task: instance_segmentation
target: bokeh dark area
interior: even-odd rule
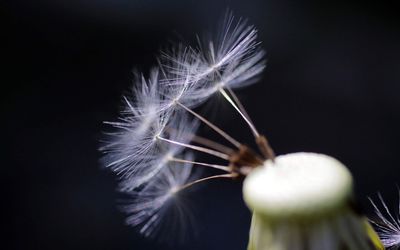
[[[194,233],[198,236],[182,246],[173,246],[142,238],[131,228],[124,225],[124,216],[116,207],[121,196],[115,191],[117,182],[114,175],[100,166],[98,147],[104,131],[111,130],[101,122],[116,120],[121,104],[121,95],[130,89],[132,82],[132,70],[136,68],[145,72],[156,63],[155,56],[162,47],[179,38],[194,44],[196,33],[213,30],[228,6],[238,16],[245,17],[258,28],[260,41],[268,53],[268,66],[259,83],[237,92],[260,131],[265,132],[277,154],[301,151],[319,152],[334,156],[346,164],[354,174],[357,194],[361,205],[368,214],[372,212],[367,196],[375,197],[377,191],[381,191],[391,207],[395,208],[399,197],[396,186],[400,179],[399,145],[400,134],[400,16],[395,1],[290,1],[286,0],[226,1],[99,0],[95,1],[16,1],[1,2],[2,29],[1,66],[2,168],[2,183],[6,192],[2,199],[2,207],[5,211],[7,239],[2,244],[2,249],[215,249],[246,249],[250,214],[242,200],[240,182],[214,181],[200,187],[187,197],[196,218]],[[241,140],[251,143],[252,137],[245,125],[226,103],[214,100],[213,105],[205,106],[212,119]]]

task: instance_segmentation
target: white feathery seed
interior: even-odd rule
[[[243,62],[255,56],[261,51],[259,47],[259,42],[257,42],[257,31],[252,25],[247,25],[247,21],[239,19],[237,22],[231,12],[227,12],[223,22],[221,24],[220,30],[216,33],[217,35],[199,42],[199,47],[198,51],[203,63],[198,71],[200,79],[204,75],[209,76],[215,74],[215,71],[220,71],[238,62]]]
[[[400,213],[400,200],[399,205],[396,217],[393,216],[381,195],[382,194],[378,194],[379,199],[382,207],[383,207],[384,213],[379,209],[378,205],[374,203],[372,199],[370,199],[371,202],[379,219],[378,221],[370,220],[376,226],[378,234],[382,242],[386,249],[391,249],[393,250],[400,249],[400,217],[399,219]],[[400,189],[399,194],[400,196]]]
[[[247,86],[255,82],[260,74],[265,68],[265,51],[261,49],[257,40],[257,30],[252,26],[247,26],[247,22],[239,19],[236,23],[232,14],[228,12],[225,18],[221,29],[216,37],[199,41],[199,45],[197,49],[186,47],[179,45],[177,51],[165,52],[162,55],[161,63],[173,76],[166,77],[175,85],[191,85],[191,91],[187,95],[192,101],[197,100],[196,104],[203,102],[221,89],[227,87],[234,89]]]
[[[112,139],[110,143],[106,144],[102,149],[106,154],[105,159],[107,166],[117,173],[125,177],[129,178],[137,174],[142,172],[142,168],[148,157],[158,151],[156,136],[162,133],[167,123],[174,123],[175,116],[168,110],[162,110],[163,98],[159,86],[157,70],[153,70],[150,80],[146,81],[142,75],[137,84],[134,95],[134,100],[129,100],[125,97],[126,107],[119,122],[110,122],[108,123],[120,130],[111,135]]]
[[[204,92],[210,94],[215,92],[222,88],[226,87],[235,88],[244,87],[254,82],[253,80],[260,74],[265,67],[265,59],[264,61],[265,52],[261,49],[257,40],[257,31],[253,26],[247,25],[247,21],[240,19],[236,22],[231,12],[227,12],[223,23],[221,29],[216,37],[208,39],[203,42],[199,41],[198,57],[201,63],[197,70],[197,74],[194,78],[207,80],[209,89]]]
[[[189,108],[193,108],[203,103],[210,96],[201,96],[198,94],[202,87],[199,81],[194,79],[193,75],[200,62],[196,57],[195,51],[189,47],[179,44],[178,43],[177,48],[172,48],[168,51],[164,51],[159,59],[160,70],[161,70],[163,76],[162,85],[165,90],[165,98],[167,102],[165,106],[168,108],[176,108],[176,101]]]
[[[166,212],[166,208],[173,206],[172,199],[184,189],[204,180],[199,178],[196,182],[187,184],[195,158],[187,151],[195,150],[210,154],[229,161],[229,155],[218,151],[209,144],[210,148],[197,146],[189,144],[194,137],[199,124],[190,120],[189,115],[201,120],[218,132],[218,128],[196,113],[192,109],[200,105],[223,88],[238,88],[252,84],[265,67],[264,52],[257,41],[257,31],[245,21],[240,20],[236,22],[231,13],[227,13],[223,26],[217,36],[202,43],[196,48],[180,44],[175,47],[161,53],[158,61],[159,65],[151,71],[148,80],[143,74],[137,74],[134,83],[133,93],[131,97],[124,97],[125,107],[118,122],[105,122],[115,127],[116,131],[109,134],[109,139],[100,150],[105,153],[104,160],[105,166],[117,174],[120,180],[119,191],[132,195],[131,204],[123,209],[130,214],[127,223],[140,228],[140,233],[146,236],[152,235],[157,229],[161,223],[161,218]],[[230,171],[229,166],[224,166],[197,162],[196,164],[213,167],[220,166],[219,170]],[[234,140],[221,130],[220,134],[238,147],[239,143]],[[235,176],[228,174],[211,176],[209,179]]]
[[[143,189],[128,192],[126,193],[133,197],[129,204],[124,206],[123,209],[129,216],[126,221],[128,225],[138,227],[140,233],[147,237],[150,236],[160,228],[162,223],[162,216],[170,209],[172,209],[180,215],[179,218],[184,218],[186,215],[182,205],[171,200],[175,198],[181,193],[176,191],[191,179],[192,169],[192,165],[189,163],[184,163],[170,162],[160,173],[160,174],[150,181]],[[193,154],[187,153],[184,158],[189,161],[193,161]],[[176,223],[185,223],[183,220]]]
[[[171,159],[180,155],[185,147],[179,145],[164,141],[162,139],[167,139],[171,141],[185,144],[189,143],[198,127],[198,122],[189,120],[188,114],[179,112],[173,120],[173,123],[167,123],[167,129],[162,133],[153,139],[155,147],[153,151],[140,155],[136,156],[137,163],[134,170],[133,174],[123,179],[120,184],[121,191],[132,190],[146,183],[159,173],[161,172],[164,167],[170,163]]]

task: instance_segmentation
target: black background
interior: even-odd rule
[[[117,118],[122,94],[130,88],[134,67],[144,71],[157,62],[154,57],[167,42],[182,37],[189,42],[194,42],[194,34],[213,29],[228,6],[236,15],[248,18],[259,30],[259,38],[268,53],[268,66],[260,83],[237,92],[259,129],[267,134],[277,154],[301,151],[319,152],[334,156],[346,164],[354,174],[357,194],[364,210],[370,214],[372,210],[367,198],[381,191],[393,208],[398,199],[396,186],[399,182],[400,88],[400,15],[394,1],[300,1],[278,0],[256,1],[194,1],[131,0],[65,1],[49,0],[26,2],[18,0],[1,4],[2,25],[1,72],[2,162],[2,183],[6,192],[1,201],[9,236],[2,245],[9,249],[246,249],[250,213],[242,201],[240,182],[215,181],[203,186],[188,197],[197,221],[194,228],[198,237],[179,247],[141,238],[132,228],[124,225],[124,215],[115,207],[119,196],[115,191],[116,183],[114,175],[100,168],[98,147],[103,131],[110,129],[101,122]],[[212,119],[240,139],[251,142],[251,134],[230,107],[221,100],[206,107]]]

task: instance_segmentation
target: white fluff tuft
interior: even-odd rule
[[[168,212],[173,212],[178,213],[179,216],[174,215],[175,218],[185,218],[189,215],[182,205],[176,200],[181,193],[176,191],[180,187],[187,183],[191,179],[192,169],[192,165],[188,163],[182,163],[170,162],[160,173],[157,177],[151,180],[143,189],[131,191],[126,193],[133,197],[129,205],[123,206],[123,209],[129,216],[126,221],[128,225],[137,227],[140,233],[147,237],[151,236],[162,228],[162,217]],[[174,224],[178,225],[175,229],[182,229],[182,225],[186,223],[185,221],[179,221]],[[193,160],[193,155],[189,153],[185,155],[185,159],[190,161]],[[180,232],[175,231],[170,233],[176,234]],[[168,225],[170,229],[174,225]]]
[[[182,45],[178,45],[178,50],[174,50],[162,53],[161,63],[162,67],[167,68],[172,75],[167,77],[168,82],[173,82],[173,85],[190,85],[190,91],[187,91],[187,97],[194,102],[194,106],[203,102],[222,88],[229,88],[233,89],[247,86],[255,82],[260,74],[265,69],[265,51],[261,49],[257,40],[257,30],[252,26],[247,25],[247,22],[240,19],[237,22],[229,11],[225,17],[221,30],[217,32],[218,36],[200,41],[197,49],[189,48]]]
[[[167,100],[167,107],[172,108],[176,105],[176,101],[190,108],[193,108],[203,103],[210,96],[203,96],[199,95],[203,86],[199,80],[194,79],[193,75],[195,74],[201,62],[199,60],[194,50],[179,43],[176,48],[171,48],[167,51],[163,51],[159,60],[160,68],[163,76],[162,85],[165,90],[165,97]]]
[[[378,194],[379,199],[383,208],[384,212],[382,212],[374,202],[370,199],[371,202],[380,221],[371,221],[376,226],[378,234],[382,242],[386,249],[400,249],[400,217],[399,219],[400,211],[400,200],[399,203],[398,214],[394,217],[387,206],[380,194]]]
[[[154,147],[152,151],[136,156],[135,160],[137,163],[131,174],[123,179],[120,184],[120,190],[123,191],[132,190],[148,182],[162,171],[163,168],[169,164],[171,159],[180,155],[184,148],[181,146],[163,141],[156,138],[154,140]],[[198,122],[190,121],[187,114],[178,112],[179,115],[173,115],[174,117],[167,125],[168,128],[159,135],[163,138],[181,143],[187,144],[189,143],[198,127]]]
[[[101,150],[107,153],[104,159],[107,167],[124,177],[135,173],[138,165],[143,161],[143,156],[148,154],[155,150],[157,142],[154,138],[158,134],[162,132],[171,115],[169,112],[160,112],[160,97],[156,88],[157,84],[150,81],[146,82],[143,78],[139,85],[140,85],[135,94],[135,101],[124,98],[126,103],[126,108],[123,112],[119,122],[107,122],[118,129],[118,131],[110,135],[111,139],[109,143],[104,146]]]
[[[223,88],[237,88],[246,86],[254,82],[265,67],[264,51],[260,49],[257,39],[257,31],[243,20],[235,21],[231,13],[227,13],[223,23],[223,27],[214,38],[200,42],[198,49],[180,44],[175,48],[162,52],[159,61],[159,66],[152,70],[148,79],[139,73],[135,80],[132,97],[124,97],[125,107],[121,114],[118,122],[106,122],[116,128],[116,132],[109,134],[109,139],[101,149],[105,154],[104,158],[105,166],[117,174],[120,178],[119,191],[133,195],[132,204],[124,208],[129,213],[128,224],[141,227],[140,232],[147,237],[156,232],[160,223],[160,219],[165,213],[165,208],[171,205],[171,199],[177,195],[176,190],[183,186],[189,178],[191,170],[191,164],[181,162],[193,161],[193,156],[184,151],[185,147],[204,152],[218,152],[207,148],[200,149],[189,145],[195,134],[199,124],[192,121],[187,116],[193,115],[200,119],[191,109],[197,107],[217,92]]]
[[[110,168],[115,172],[120,175],[124,182],[131,183],[129,189],[133,189],[149,180],[153,175],[157,174],[170,155],[173,156],[181,151],[181,147],[174,145],[169,145],[157,139],[159,135],[167,138],[186,143],[192,139],[189,135],[194,135],[198,126],[189,120],[188,115],[177,111],[173,111],[165,108],[165,92],[159,82],[157,70],[153,70],[150,80],[146,81],[142,75],[137,85],[134,95],[134,100],[129,100],[125,97],[126,107],[119,122],[108,122],[119,130],[110,135],[112,140],[101,149],[106,153],[105,159],[106,166]],[[166,131],[165,127],[173,128],[181,133]],[[124,184],[124,189],[128,187]],[[185,136],[181,135],[185,132]]]

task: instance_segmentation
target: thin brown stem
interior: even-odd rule
[[[193,161],[182,159],[173,157],[169,159],[171,160],[170,161],[178,162],[183,163],[189,163],[202,166],[208,167],[225,171],[226,172],[230,172],[230,168],[228,166],[213,164],[206,163]]]
[[[242,116],[248,124],[252,130],[256,140],[257,145],[264,157],[268,159],[274,160],[275,158],[275,154],[269,143],[267,139],[264,135],[259,134],[254,125],[254,124],[239,99],[233,91],[228,87],[227,89],[232,99],[229,99],[229,97],[224,90],[222,93],[224,96],[234,107]],[[236,103],[237,107],[235,107],[234,103]]]
[[[194,133],[186,132],[179,131],[179,132],[191,141],[215,150],[219,151],[228,155],[232,155],[235,151],[231,148],[227,146],[221,144],[207,138],[196,135]],[[165,131],[170,132],[172,131],[177,132],[177,129],[171,127],[167,127],[166,126]]]
[[[174,190],[175,193],[179,192],[196,184],[209,180],[213,179],[226,178],[233,178],[237,177],[237,175],[236,173],[232,173],[230,174],[224,174],[211,176],[196,180],[192,182],[186,184],[182,186],[178,187]]]
[[[246,110],[240,100],[235,93],[230,87],[226,87],[226,88],[228,91],[228,92],[231,96],[233,100],[238,106],[241,111],[252,124],[254,124]]]
[[[258,137],[259,135],[259,134],[253,123],[247,118],[245,114],[243,114],[237,105],[223,88],[218,89],[223,96],[235,109],[241,116],[248,125],[255,137]]]
[[[273,150],[269,144],[269,143],[266,137],[262,135],[258,135],[260,136],[256,137],[256,142],[261,152],[266,159],[271,159],[273,162],[275,158],[275,154]]]
[[[161,137],[162,136],[157,136],[156,138],[163,141],[173,144],[188,148],[201,152],[215,156],[225,160],[229,160],[229,155],[222,153],[218,151],[207,148],[202,147],[184,143],[175,141]]]
[[[226,146],[211,140],[207,138],[202,137],[197,135],[194,135],[192,139],[192,141],[211,148],[224,153],[230,155],[235,152],[232,148]]]
[[[239,142],[229,135],[224,131],[215,125],[199,114],[195,112],[178,101],[175,103],[190,113],[203,122],[208,126],[219,134],[223,137],[228,141],[238,148],[241,146],[241,143]]]

